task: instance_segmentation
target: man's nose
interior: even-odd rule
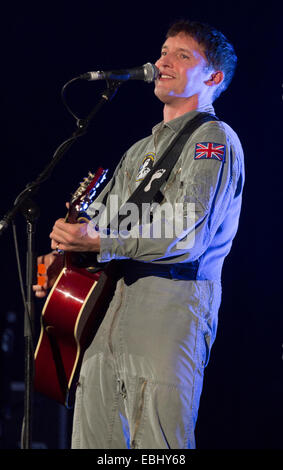
[[[156,61],[155,65],[159,68],[160,67],[172,67],[172,60],[169,54],[164,55],[166,56],[162,56]]]

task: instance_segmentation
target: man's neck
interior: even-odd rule
[[[188,112],[202,108],[206,106],[211,106],[212,104],[211,102],[201,103],[198,96],[194,96],[190,98],[192,99],[177,100],[173,102],[164,104],[163,113],[164,122],[168,122]]]

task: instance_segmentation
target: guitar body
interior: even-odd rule
[[[48,296],[42,311],[40,335],[35,353],[35,360],[34,383],[35,390],[68,407],[73,407],[75,392],[83,356],[86,349],[91,342],[105,314],[115,288],[115,277],[110,263],[103,270],[78,267],[74,262],[75,256],[71,253],[64,253],[64,266],[57,278]],[[71,221],[75,220],[73,210]]]

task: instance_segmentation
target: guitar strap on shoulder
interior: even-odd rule
[[[138,208],[136,221],[132,215],[130,226],[133,226],[142,215],[142,204],[146,203],[150,204],[157,200],[159,189],[168,178],[170,173],[175,165],[182,151],[184,146],[193,133],[203,124],[209,121],[218,121],[219,119],[214,115],[207,113],[198,113],[193,119],[189,121],[173,140],[166,150],[127,201],[126,203],[132,203],[136,204]],[[93,269],[93,273],[106,263],[98,263],[96,257],[93,253],[76,253],[76,264],[81,267],[89,266],[90,260],[94,257],[94,266],[98,266],[98,268],[88,268],[89,270]],[[109,222],[108,229],[113,225],[120,229],[124,219],[127,217],[127,211],[120,209],[115,218],[117,222],[112,225],[113,220]],[[104,201],[105,201],[114,184],[114,180],[112,186],[105,196]],[[130,229],[127,225],[126,230]]]
[[[184,146],[193,133],[203,124],[209,121],[218,121],[219,119],[214,115],[207,113],[198,113],[193,119],[188,122],[171,143],[153,167],[127,201],[126,203],[134,203],[138,206],[140,215],[141,213],[142,204],[147,203],[152,203],[155,199],[160,187],[168,178],[172,170],[180,156]],[[119,225],[126,216],[127,215],[119,215]]]

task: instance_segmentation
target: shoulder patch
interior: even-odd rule
[[[196,160],[203,159],[214,159],[220,161],[225,162],[226,145],[225,147],[225,145],[212,142],[201,142],[196,144],[195,149],[194,159]]]

